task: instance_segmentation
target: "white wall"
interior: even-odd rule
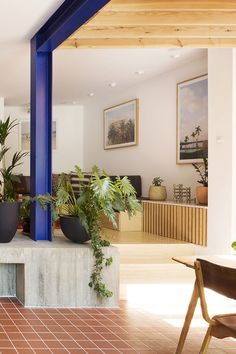
[[[83,167],[83,107],[76,105],[59,105],[53,107],[53,118],[56,122],[57,128],[57,139],[56,143],[57,145],[56,150],[53,150],[53,173],[68,172],[74,169],[74,165],[77,164]],[[25,121],[30,119],[30,115],[27,111],[27,107],[15,107],[5,106],[5,117],[10,115],[12,119],[16,119],[20,121]],[[20,136],[20,126],[18,126],[10,136],[7,143],[11,148],[11,152],[7,154],[6,165],[14,152],[21,149]],[[17,168],[16,172],[26,175],[30,175],[30,159],[28,155],[25,159],[23,164]]]
[[[208,60],[208,84],[209,106],[209,187],[208,210],[208,246],[205,251],[208,253],[229,253],[231,242],[236,239],[236,165],[236,49],[209,49]]]
[[[2,97],[0,97],[0,120],[3,120],[4,118],[4,98]]]
[[[154,176],[161,176],[165,181],[167,187],[169,199],[173,199],[173,184],[183,183],[186,186],[191,186],[194,195],[197,177],[196,173],[191,165],[176,165],[176,84],[184,80],[189,79],[207,72],[207,57],[202,58],[185,64],[172,71],[163,74],[130,89],[124,92],[120,92],[118,88],[112,89],[110,95],[106,97],[95,96],[85,103],[84,108],[85,119],[84,136],[85,143],[84,154],[84,168],[89,171],[93,163],[104,169],[110,174],[140,174],[142,177],[143,189],[143,196],[147,196],[149,187]],[[135,98],[139,98],[139,142],[138,146],[108,150],[103,150],[103,109]]]

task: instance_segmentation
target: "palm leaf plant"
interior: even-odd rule
[[[0,169],[1,178],[0,183],[1,188],[0,197],[1,202],[5,201],[12,202],[16,200],[16,197],[13,186],[13,182],[17,180],[17,177],[13,174],[14,170],[17,166],[21,165],[21,159],[29,153],[25,152],[15,152],[12,158],[10,165],[7,168],[5,165],[5,159],[6,153],[10,150],[6,145],[6,141],[13,128],[17,126],[18,124],[16,120],[11,121],[9,116],[5,121],[0,121],[0,162],[2,166]]]
[[[11,160],[10,164],[6,167],[5,159],[6,155],[10,149],[6,145],[6,141],[9,135],[12,131],[18,124],[15,120],[11,121],[9,116],[5,121],[0,121],[0,221],[0,242],[3,243],[10,242],[14,236],[17,230],[19,219],[19,204],[16,200],[16,194],[14,189],[13,182],[19,180],[14,174],[15,168],[20,165],[23,157],[28,154],[25,152],[15,152]]]
[[[130,217],[142,210],[141,206],[137,199],[135,190],[126,176],[122,178],[118,177],[113,182],[105,172],[100,172],[96,165],[92,170],[91,177],[88,183],[84,183],[84,175],[79,167],[76,165],[76,172],[80,182],[80,191],[79,196],[75,195],[74,191],[67,175],[62,175],[60,178],[56,195],[52,196],[49,194],[36,196],[44,210],[50,204],[55,219],[62,214],[78,217],[91,239],[91,245],[95,260],[89,284],[89,286],[95,290],[97,294],[103,297],[111,297],[113,294],[102,281],[102,269],[112,264],[112,257],[106,258],[102,248],[110,245],[109,241],[101,239],[102,231],[101,218],[104,213],[116,228],[116,211],[127,211]]]

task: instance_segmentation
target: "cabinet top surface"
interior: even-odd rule
[[[173,201],[163,201],[147,200],[142,200],[142,203],[152,203],[156,204],[171,205],[185,207],[199,208],[208,209],[208,206],[206,205],[197,204],[193,203],[181,203]]]

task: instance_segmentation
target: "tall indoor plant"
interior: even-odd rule
[[[111,244],[107,241],[102,239],[102,231],[101,222],[102,216],[104,213],[116,228],[116,211],[127,211],[130,216],[134,215],[137,211],[141,211],[141,206],[137,199],[135,190],[126,176],[122,178],[118,177],[113,182],[105,172],[100,172],[96,165],[92,170],[91,177],[88,182],[84,183],[84,176],[80,168],[76,165],[76,172],[80,181],[80,192],[76,196],[69,179],[67,175],[62,175],[59,181],[58,189],[55,196],[47,195],[39,195],[37,198],[44,209],[50,204],[55,219],[59,213],[62,232],[72,241],[81,243],[91,239],[91,245],[95,260],[89,286],[95,290],[97,294],[103,297],[111,297],[112,293],[102,281],[102,271],[104,267],[109,266],[112,262],[112,258],[105,258],[103,248]]]
[[[197,182],[202,185],[196,188],[196,197],[199,204],[207,205],[208,203],[208,159],[207,157],[203,157],[203,164],[195,163],[192,164],[198,174],[199,174],[200,178]]]
[[[21,164],[21,159],[28,154],[25,152],[14,152],[11,162],[8,167],[5,164],[5,157],[10,148],[6,146],[6,141],[13,128],[19,124],[15,121],[17,120],[11,121],[9,116],[5,121],[0,121],[0,185],[0,243],[10,242],[15,234],[16,233],[19,219],[19,204],[16,199],[16,195],[13,187],[13,183],[17,178],[13,173],[15,168]]]

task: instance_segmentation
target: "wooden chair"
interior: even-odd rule
[[[193,293],[180,337],[177,349],[176,354],[182,353],[183,346],[186,338],[196,305],[199,297],[203,317],[209,324],[207,331],[200,350],[200,354],[204,354],[207,352],[208,346],[212,336],[221,339],[228,337],[232,337],[236,338],[236,314],[221,314],[210,318],[208,312],[204,289],[207,288],[227,297],[236,300],[236,268],[230,268],[218,265],[202,259],[197,259],[194,264],[196,279]]]

